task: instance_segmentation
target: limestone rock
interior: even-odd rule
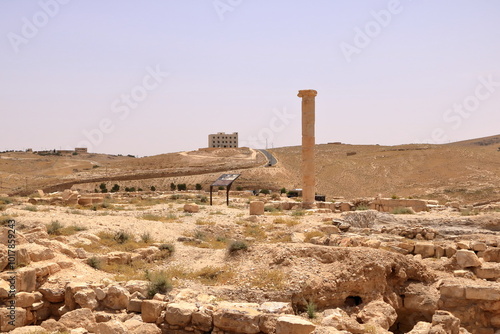
[[[421,322],[418,322],[408,334],[428,334],[432,326],[432,324],[427,322]]]
[[[500,263],[494,263],[486,262],[481,265],[481,267],[478,267],[474,268],[474,272],[477,277],[482,279],[491,280],[497,280],[500,276]]]
[[[23,326],[25,327],[20,327],[13,330],[8,333],[13,334],[37,334],[44,333],[45,331],[45,329],[43,327],[39,326]]]
[[[51,332],[66,332],[69,330],[68,329],[64,324],[59,322],[54,319],[48,319],[41,323],[41,327],[43,327],[46,331]]]
[[[384,329],[387,330],[394,324],[397,318],[397,314],[395,309],[390,305],[380,300],[376,300],[378,301],[373,301],[364,306],[362,310],[358,315],[359,318],[363,320],[363,323],[373,323],[378,325]]]
[[[118,286],[109,286],[106,297],[103,301],[105,306],[111,309],[118,310],[127,309],[130,299],[130,295],[128,291],[124,287]]]
[[[310,334],[315,330],[316,326],[310,322],[298,316],[286,315],[287,316],[282,316],[277,319],[276,334]]]
[[[34,293],[20,292],[16,294],[16,306],[19,307],[26,308],[32,306],[33,302],[34,304],[36,300],[35,294]]]
[[[225,331],[249,334],[259,333],[259,319],[260,313],[252,308],[241,307],[235,308],[237,307],[231,308],[229,304],[227,307],[223,307],[216,310],[213,315],[214,325],[215,326]]]
[[[191,213],[198,213],[199,211],[199,206],[197,204],[193,203],[186,203],[183,208],[184,212]]]
[[[0,272],[2,271],[7,267],[8,263],[8,249],[6,245],[0,244]]]
[[[166,307],[166,303],[162,301],[152,300],[144,300],[142,303],[141,307],[141,311],[142,321],[146,322],[147,323],[155,323],[160,316],[162,312]]]
[[[414,252],[415,254],[419,254],[424,258],[429,258],[434,256],[435,254],[435,248],[434,244],[430,243],[425,243],[419,242],[415,244]]]
[[[83,289],[75,293],[73,297],[74,297],[75,302],[83,308],[87,308],[91,310],[93,310],[97,308],[98,304],[95,291],[93,289],[87,288],[89,289]]]
[[[192,321],[192,326],[197,329],[204,332],[210,332],[213,328],[213,320],[212,316],[213,312],[212,310],[205,307],[201,307],[198,311],[193,313],[192,316],[191,323]]]
[[[116,320],[109,320],[111,321],[100,323],[98,324],[95,333],[98,334],[127,334],[128,330],[126,326],[120,321]]]
[[[131,334],[160,334],[163,332],[154,324],[149,323],[147,324],[143,324],[128,332]]]
[[[440,333],[459,334],[460,330],[460,320],[447,311],[439,310],[432,316],[432,327],[429,333]]]
[[[483,258],[485,262],[500,262],[500,248],[495,247],[491,247],[484,251]]]
[[[265,313],[280,314],[293,314],[293,309],[291,305],[291,303],[283,302],[264,302],[264,303],[260,305],[259,309],[260,311]]]
[[[18,292],[24,291],[27,292],[31,292],[35,290],[36,288],[36,271],[34,268],[24,267],[23,268],[17,269],[17,275],[16,279],[17,289]]]
[[[140,280],[130,280],[125,284],[125,288],[130,292],[128,293],[132,294],[135,292],[139,292],[143,295],[147,295],[148,289],[150,284],[148,281]]]
[[[359,334],[364,333],[364,327],[354,319],[349,316],[346,312],[339,308],[327,310],[323,313],[324,317],[321,323],[322,326],[327,326],[334,327],[339,330],[344,330],[348,331],[352,333]]]
[[[43,297],[48,301],[52,303],[58,303],[64,301],[65,297],[65,289],[57,286],[43,285],[38,291],[42,293]]]
[[[165,318],[168,324],[172,325],[186,327],[191,321],[191,315],[199,309],[194,305],[186,303],[172,303],[167,305]]]
[[[479,267],[481,266],[481,262],[475,253],[472,251],[462,249],[457,251],[456,255],[456,260],[458,265],[463,268],[472,267]]]
[[[81,327],[86,329],[91,332],[95,332],[97,325],[95,317],[91,310],[86,308],[82,308],[68,312],[61,316],[59,322],[63,325],[69,329],[75,329]]]
[[[264,202],[260,201],[251,201],[250,204],[250,215],[264,215]]]
[[[26,321],[27,311],[24,309],[16,306],[14,310],[10,310],[4,307],[0,308],[0,309],[0,331],[5,332],[12,330],[16,328],[24,326],[28,323]],[[10,320],[14,322],[14,325],[10,324]]]

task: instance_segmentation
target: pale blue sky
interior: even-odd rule
[[[354,144],[398,144],[424,141],[438,143],[499,134],[500,106],[500,2],[496,0],[400,0],[308,0],[155,0],[136,1],[126,0],[0,0],[0,97],[1,131],[0,150],[33,148],[44,149],[75,147],[87,143],[92,152],[131,154],[140,156],[195,149],[207,146],[207,134],[222,131],[239,133],[241,143],[256,147],[278,147],[300,144],[300,99],[296,96],[299,89],[316,89],[316,142],[321,143],[337,141]],[[346,48],[357,51],[346,58]],[[452,109],[454,105],[466,105],[465,109]],[[152,78],[150,72],[161,72]]]

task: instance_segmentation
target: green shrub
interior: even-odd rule
[[[287,193],[286,188],[284,188],[284,187],[280,189],[280,193],[283,194]]]
[[[24,211],[25,210],[33,212],[37,212],[38,210],[36,206],[32,205],[24,207]]]
[[[100,259],[94,256],[87,259],[87,264],[91,267],[95,269],[100,270],[102,268],[102,264]]]
[[[260,191],[261,194],[269,195],[270,194],[270,190],[266,189],[263,189],[261,190]]]
[[[413,214],[414,212],[411,208],[405,207],[396,207],[392,212],[392,214]]]
[[[234,241],[230,243],[228,247],[228,252],[231,254],[233,254],[241,250],[247,250],[248,248],[248,246],[246,242],[242,241]]]
[[[178,184],[177,186],[177,190],[180,191],[187,190],[187,185],[185,184]]]
[[[164,254],[163,255],[162,257],[164,258],[172,256],[175,251],[175,246],[172,244],[168,243],[164,243],[159,246],[160,251]]]
[[[176,185],[172,182],[170,185],[171,192],[172,191],[176,190]]]
[[[355,210],[358,211],[362,211],[369,210],[369,207],[365,205],[361,205],[357,206]]]
[[[156,191],[156,187],[155,186],[151,186],[150,189],[152,191]]]
[[[241,186],[237,186],[236,189],[238,191],[242,191],[243,189],[243,187]]]
[[[158,271],[160,272],[147,273],[147,277],[150,282],[148,289],[148,297],[150,298],[154,297],[157,293],[164,294],[168,293],[172,288],[172,284],[168,276],[164,271]]]
[[[99,187],[102,193],[107,193],[107,187],[105,183],[101,183]]]
[[[197,183],[195,186],[195,189],[198,190],[202,190],[203,189],[201,184]]]
[[[307,314],[310,320],[316,318],[316,304],[314,302],[310,301],[309,301],[307,305]]]
[[[119,231],[114,235],[114,239],[117,243],[122,244],[124,244],[125,243],[131,239],[132,239],[130,234],[124,231]]]
[[[121,187],[117,184],[116,184],[112,187],[111,192],[118,192],[120,188]]]
[[[144,232],[141,236],[141,241],[148,244],[148,243],[152,242],[153,239],[152,238],[150,232]]]
[[[47,227],[47,233],[50,235],[61,235],[61,230],[63,227],[63,226],[60,222],[56,220],[57,221],[52,221],[51,223],[46,225]]]

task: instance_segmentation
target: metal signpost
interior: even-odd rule
[[[217,187],[222,186],[226,187],[226,193],[227,191],[226,198],[226,202],[228,206],[229,204],[229,193],[232,183],[242,174],[222,174],[210,187],[210,205],[212,205],[212,197],[213,187],[215,186]]]

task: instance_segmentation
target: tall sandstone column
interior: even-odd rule
[[[315,198],[315,168],[314,157],[315,135],[315,98],[317,94],[317,90],[300,90],[298,96],[298,97],[302,98],[302,186],[303,208],[311,208],[314,206]]]

